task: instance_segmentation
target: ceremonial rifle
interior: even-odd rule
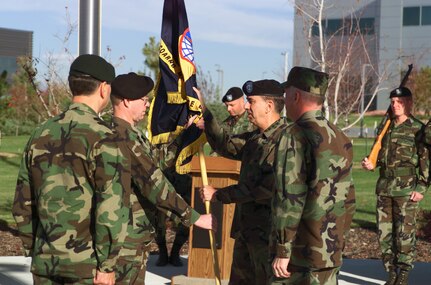
[[[389,127],[392,119],[392,112],[391,107],[390,105],[386,113],[379,126],[378,130],[379,130],[372,148],[370,153],[368,157],[368,160],[373,164],[373,170],[376,166],[379,150],[380,152],[381,146],[381,142]],[[408,80],[408,78],[412,70],[413,66],[412,64],[408,64],[408,69],[401,82],[399,86],[400,89],[400,87],[404,87]]]

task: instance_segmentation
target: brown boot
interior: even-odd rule
[[[399,275],[398,273],[397,279],[395,283],[395,285],[408,285],[408,281],[409,271],[407,270],[400,270]]]
[[[396,270],[392,270],[388,272],[388,277],[387,282],[383,285],[394,285],[396,281],[397,277],[397,273]]]

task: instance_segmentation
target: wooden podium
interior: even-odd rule
[[[216,216],[218,225],[216,236],[217,250],[221,279],[229,279],[234,243],[234,239],[230,238],[231,228],[235,208],[235,204],[223,204],[220,202],[213,202],[211,206],[212,213]],[[190,231],[189,244],[188,269],[188,277],[193,277],[214,279],[214,269],[208,231],[193,226]],[[209,185],[219,189],[230,185],[237,184],[240,170],[241,162],[220,157],[214,157],[206,156],[205,158]],[[192,175],[192,196],[191,205],[200,213],[205,213],[205,207],[199,195],[199,189],[203,187],[202,182],[199,157],[195,156],[192,161],[192,169],[190,174]]]

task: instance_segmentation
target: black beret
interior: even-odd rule
[[[111,85],[112,89],[112,94],[117,97],[133,100],[141,99],[145,96],[152,90],[154,86],[154,82],[150,77],[138,75],[132,72],[131,73],[125,74],[120,75],[115,78]]]
[[[229,89],[223,97],[222,100],[222,102],[230,102],[240,98],[244,95],[242,91],[239,87],[233,87]]]
[[[113,66],[104,59],[97,55],[85,54],[77,57],[72,63],[70,67],[69,75],[73,76],[77,76],[88,75],[100,81],[110,83],[114,80],[115,76],[115,70]]]
[[[390,92],[390,98],[399,97],[411,97],[412,95],[411,91],[406,87],[400,87],[395,89]]]
[[[242,91],[243,89],[245,95],[250,96],[256,95],[261,96],[269,96],[273,97],[282,96],[284,95],[284,91],[281,85],[278,81],[274,80],[264,79],[266,80],[252,81],[248,80],[250,81],[245,82],[242,88]]]
[[[328,79],[329,77],[327,73],[317,71],[309,68],[304,67],[294,66],[290,71],[286,82],[282,83],[282,87],[285,89],[291,86],[293,86],[299,89],[313,94],[319,96],[324,97],[328,86]]]

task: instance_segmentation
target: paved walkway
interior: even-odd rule
[[[343,267],[341,271],[339,285],[344,285],[359,284],[364,285],[383,284],[387,274],[383,270],[380,260],[369,260],[345,259]],[[30,258],[20,256],[16,257],[0,257],[0,285],[32,285],[32,280],[29,270]],[[157,285],[170,284],[170,278],[173,276],[186,275],[187,271],[187,256],[182,257],[185,267],[175,267],[171,266],[161,267],[156,267],[155,263],[157,256],[152,254],[148,262],[148,269],[146,279],[146,285]],[[416,263],[409,280],[411,285],[427,285],[431,284],[430,276],[431,270],[431,263]]]

